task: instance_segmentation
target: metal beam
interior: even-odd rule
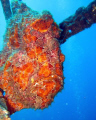
[[[94,1],[90,3],[87,7],[82,7],[78,8],[74,15],[71,16],[66,19],[61,23],[59,25],[60,29],[62,29],[61,36],[59,40],[59,43],[62,44],[65,42],[66,42],[67,39],[73,35],[74,35],[80,32],[81,30],[82,32],[85,28],[89,28],[92,24],[96,23],[96,0],[94,0]]]
[[[1,0],[1,5],[2,3],[3,10],[5,17],[6,21],[7,20],[12,16],[11,7],[10,9],[10,4],[9,0]]]

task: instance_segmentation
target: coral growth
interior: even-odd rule
[[[42,109],[48,107],[48,105],[52,102],[54,97],[63,87],[63,81],[64,77],[63,75],[62,64],[65,58],[60,49],[58,40],[57,40],[59,37],[60,31],[58,27],[54,21],[51,15],[47,12],[42,13],[42,15],[37,14],[37,12],[33,11],[26,6],[26,5],[21,2],[19,3],[22,8],[18,9],[17,13],[18,12],[22,12],[20,14],[16,14],[16,10],[14,15],[8,22],[4,40],[5,44],[4,48],[0,55],[0,88],[6,92],[5,98],[7,102],[8,109],[11,113],[15,113],[13,112],[18,111],[24,108],[33,108],[37,109],[38,108]],[[23,10],[23,6],[25,10],[24,12]],[[17,1],[16,3],[13,4],[17,4]]]

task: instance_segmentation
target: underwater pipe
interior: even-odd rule
[[[10,4],[9,0],[1,0],[1,5],[2,3],[3,10],[5,17],[6,21],[7,20],[12,16],[11,7],[10,9]]]
[[[62,29],[61,35],[59,41],[60,44],[62,44],[67,41],[65,40],[67,39],[73,35],[77,34],[78,32],[82,31],[86,28],[89,28],[92,24],[96,23],[96,0],[95,0],[89,4],[86,8],[84,7],[82,7],[78,8],[74,15],[71,16],[66,19],[61,23],[59,25],[60,29]]]

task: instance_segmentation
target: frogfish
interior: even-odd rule
[[[13,2],[12,3],[12,10],[13,14],[12,16],[7,22],[6,30],[4,36],[4,44],[3,49],[0,53],[0,89],[2,89],[5,93],[5,95],[3,96],[6,101],[7,106],[10,113],[11,114],[24,108],[28,108],[43,109],[49,106],[53,100],[56,94],[62,90],[64,86],[63,64],[65,57],[62,53],[60,49],[60,45],[58,41],[61,31],[56,23],[53,19],[51,14],[47,11],[43,11],[41,15],[37,12],[28,7],[27,6],[27,5],[20,1],[15,1]]]

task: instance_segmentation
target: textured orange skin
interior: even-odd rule
[[[60,31],[58,27],[52,18],[53,17],[49,14],[44,14],[37,19],[38,18],[32,18],[24,13],[22,17],[19,21],[12,25],[12,21],[19,17],[18,15],[13,18],[10,19],[7,30],[5,36],[5,46],[0,56],[1,57],[0,61],[0,65],[2,68],[0,72],[0,88],[6,92],[5,98],[7,102],[8,110],[9,110],[11,114],[24,108],[33,108],[37,109],[38,108],[42,109],[48,107],[48,105],[52,102],[54,97],[63,87],[63,79],[64,79],[62,67],[62,62],[63,62],[65,58],[63,54],[61,52],[58,41]]]
[[[53,20],[51,19],[44,20],[40,19],[36,19],[38,20],[35,20],[32,24],[33,29],[37,30],[42,33],[42,32],[46,32],[53,22]]]

